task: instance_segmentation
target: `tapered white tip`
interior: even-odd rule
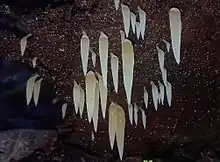
[[[80,41],[80,48],[81,58],[83,70],[84,76],[86,76],[88,63],[89,52],[90,46],[90,42],[89,38],[84,30],[82,33],[83,34]]]
[[[131,25],[133,34],[135,34],[136,22],[136,16],[132,11],[131,14]]]
[[[36,80],[39,75],[37,74],[34,75],[28,79],[26,87],[26,96],[27,106],[28,106],[31,100],[33,94],[34,88],[34,84]]]
[[[80,101],[80,95],[81,91],[80,93],[80,87],[74,79],[73,93],[73,98],[75,111],[76,115],[78,113]]]
[[[87,110],[88,120],[90,124],[93,114],[95,102],[94,104],[95,101],[95,98],[96,84],[97,81],[95,75],[93,71],[89,71],[87,74],[86,79],[86,100]]]
[[[167,82],[166,88],[167,100],[169,107],[171,107],[172,99],[172,87],[171,83],[167,81]]]
[[[31,33],[23,37],[20,41],[20,44],[21,54],[23,58],[27,45],[27,39],[31,36],[33,35]]]
[[[138,40],[139,40],[141,32],[140,23],[138,22],[137,21],[135,25],[136,27],[136,36]]]
[[[140,21],[140,34],[143,40],[144,40],[145,31],[146,27],[146,12],[138,6],[138,9]]]
[[[118,10],[119,6],[120,0],[114,0],[115,9]]]
[[[67,105],[67,103],[64,103],[62,106],[62,118],[64,119],[66,115]]]
[[[133,105],[131,104],[129,105],[128,105],[129,119],[132,126],[133,124]]]
[[[118,68],[119,61],[118,57],[112,53],[111,54],[111,68],[113,81],[114,85],[114,88],[117,94],[118,91],[118,74],[119,66]]]
[[[153,81],[151,81],[152,88],[152,92],[153,102],[156,112],[158,108],[159,94],[157,86],[155,85]]]
[[[181,41],[182,25],[181,18],[181,14],[179,9],[175,8],[171,8],[169,12],[170,29],[171,33],[171,42],[174,55],[175,59],[178,65],[180,62],[180,55]]]
[[[144,88],[144,101],[146,109],[148,108],[148,98],[149,96],[147,91],[145,87]]]
[[[32,60],[32,67],[35,68],[37,64],[36,61],[37,61],[37,57],[34,57]]]
[[[35,106],[37,106],[39,99],[40,93],[41,83],[43,79],[42,78],[40,79],[34,83],[34,100]]]
[[[103,82],[106,87],[107,87],[107,81],[108,65],[108,56],[109,44],[107,35],[106,35],[102,32],[100,32],[99,43],[99,54],[100,56],[101,70],[103,78]]]
[[[101,101],[101,105],[102,115],[103,119],[105,119],[106,113],[107,97],[108,91],[107,87],[105,87],[103,80],[103,78],[100,74],[96,72],[97,77],[98,75],[99,85],[99,89]]]
[[[130,40],[126,39],[125,39],[122,46],[122,55],[123,71],[123,78],[125,90],[128,104],[131,104],[132,89],[133,85],[133,79],[134,63],[134,55],[133,46]]]
[[[123,19],[124,29],[126,37],[128,37],[130,28],[130,10],[128,6],[123,4],[121,4],[122,12]]]

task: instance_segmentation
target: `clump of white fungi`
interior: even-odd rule
[[[73,93],[73,100],[76,113],[80,112],[80,117],[82,117],[86,101],[87,114],[89,123],[93,120],[94,131],[97,132],[99,115],[99,105],[101,105],[102,116],[105,120],[106,113],[108,90],[107,78],[108,70],[108,64],[109,42],[107,35],[100,31],[99,42],[99,55],[101,67],[101,74],[91,71],[87,72],[89,52],[90,51],[92,55],[92,62],[95,69],[96,65],[96,59],[97,55],[94,51],[90,49],[90,40],[85,31],[83,31],[80,43],[80,51],[83,73],[85,77],[85,90],[84,92],[83,87],[74,80]],[[133,82],[134,60],[134,51],[132,43],[128,38],[130,27],[130,23],[133,34],[136,34],[137,39],[141,38],[144,39],[146,24],[146,12],[138,6],[139,22],[136,22],[137,17],[129,8],[127,5],[121,4],[124,31],[120,30],[121,41],[122,59],[123,80],[126,97],[130,123],[132,124],[138,125],[138,112],[140,109],[142,117],[141,117],[143,126],[146,130],[146,123],[147,125],[145,110],[135,104],[131,104]],[[116,103],[112,101],[109,107],[109,125],[108,129],[110,145],[111,149],[113,149],[115,138],[120,158],[122,160],[124,148],[125,120],[125,113],[123,108]],[[162,84],[158,79],[158,86],[152,81],[150,81],[153,104],[156,111],[158,110],[158,103],[164,104],[165,90],[166,92],[166,97],[169,108],[171,107],[172,99],[172,86],[167,77],[167,70],[164,66],[165,57],[165,53],[157,44],[156,47],[159,63],[160,70],[162,74]],[[182,26],[180,12],[176,7],[169,10],[169,16],[172,48],[176,62],[180,64],[180,50]],[[26,89],[26,97],[27,105],[29,105],[34,92],[34,102],[37,107],[39,98],[42,79],[36,80],[39,76],[36,74],[28,79]],[[115,92],[118,93],[119,75],[118,77],[119,69],[119,58],[112,53],[110,53],[111,61],[110,59],[111,64],[112,78]],[[30,34],[21,39],[20,46],[21,44],[21,53],[23,57],[27,44],[27,39],[32,35]],[[143,94],[144,104],[147,111],[148,107],[149,95],[145,86],[143,87],[144,92]],[[65,118],[67,107],[67,103],[62,104],[62,118]],[[170,52],[170,43],[164,39],[162,39],[166,46],[167,52]],[[118,10],[120,1],[118,0],[114,0],[115,9]],[[37,56],[31,60],[34,68],[36,65]],[[93,131],[91,132],[92,140],[94,140],[94,134]],[[99,97],[101,102],[99,103]]]

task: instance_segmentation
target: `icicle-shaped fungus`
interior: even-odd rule
[[[35,68],[37,64],[36,65],[37,57],[34,57],[32,60],[32,67]]]
[[[95,74],[98,76],[99,82],[99,87],[101,102],[102,113],[103,119],[105,119],[106,111],[107,100],[107,96],[108,90],[106,86],[105,88],[103,81],[103,77],[98,73]]]
[[[106,88],[107,86],[107,80],[108,64],[108,50],[109,46],[108,41],[108,37],[102,32],[100,32],[99,43],[99,53],[101,66],[101,70],[103,78],[103,82],[105,86]]]
[[[133,124],[133,105],[131,104],[129,105],[128,105],[129,119],[132,126]]]
[[[128,105],[131,104],[131,97],[132,93],[133,79],[134,62],[134,55],[133,46],[130,40],[126,39],[125,39],[123,43],[122,53],[123,69],[123,78],[125,90],[127,99]]]
[[[34,85],[35,81],[39,75],[37,74],[33,75],[32,77],[28,79],[26,87],[26,96],[27,106],[28,106],[31,100],[33,93],[34,89]]]
[[[94,105],[95,98],[96,84],[97,81],[95,75],[93,71],[89,71],[87,74],[86,79],[86,100],[87,110],[88,120],[90,124],[93,115],[94,107],[95,103]]]
[[[168,52],[170,52],[170,43],[164,39],[161,40],[165,43],[167,51]]]
[[[95,132],[91,131],[91,138],[93,142],[95,138],[94,133]]]
[[[64,120],[66,113],[67,107],[67,103],[64,103],[62,106],[62,117]]]
[[[145,86],[144,89],[144,101],[146,109],[148,108],[148,96],[149,96],[147,91]]]
[[[122,12],[123,19],[124,29],[126,37],[128,37],[130,28],[130,10],[128,6],[123,4],[121,4]]]
[[[135,34],[136,22],[136,16],[132,11],[131,13],[131,19],[130,17],[131,21],[131,25],[133,34]]]
[[[118,67],[119,69],[118,64],[119,61],[117,56],[112,53],[111,54],[111,68],[113,80],[114,86],[114,88],[117,94],[118,90],[118,69],[119,71]]]
[[[140,21],[140,33],[143,40],[144,40],[145,31],[146,25],[146,12],[143,10],[138,6],[138,9]]]
[[[109,107],[109,138],[111,149],[113,150],[115,138],[117,129],[117,106],[116,104],[112,102]]]
[[[118,10],[119,6],[120,0],[114,0],[115,9]]]
[[[152,88],[152,92],[153,102],[156,112],[158,108],[158,105],[159,95],[157,86],[155,85],[153,81],[151,81]]]
[[[143,109],[140,108],[142,115],[142,123],[144,128],[146,129],[146,115]]]
[[[121,41],[122,45],[125,38],[125,34],[123,30],[120,30]]]
[[[140,23],[138,22],[137,21],[135,25],[136,27],[136,36],[139,41],[141,31],[140,28]]]
[[[37,106],[40,94],[41,83],[43,79],[42,78],[40,79],[34,83],[34,100],[35,106]]]
[[[89,37],[87,35],[85,31],[84,32],[83,30],[82,35],[80,42],[80,48],[81,58],[83,70],[83,71],[85,77],[87,73],[88,59],[89,55],[90,43]]]
[[[179,9],[175,8],[171,8],[169,12],[169,16],[170,26],[171,37],[172,47],[175,59],[178,65],[180,62],[180,55],[181,39],[182,25],[181,18],[181,14]]]
[[[118,150],[120,158],[121,161],[123,157],[124,147],[124,141],[125,125],[125,113],[122,107],[118,105],[117,106],[117,124],[116,139]]]
[[[164,67],[162,71],[162,79],[164,83],[165,87],[167,83],[167,71]]]
[[[20,41],[20,44],[21,54],[23,58],[27,45],[27,39],[33,35],[31,33],[23,37]]]
[[[92,57],[92,61],[94,68],[96,65],[96,58],[97,54],[91,49],[90,50],[92,56],[90,57]]]
[[[80,116],[81,118],[84,110],[85,100],[85,93],[82,87],[80,85],[80,99],[79,108]]]
[[[171,107],[172,99],[172,87],[171,83],[167,81],[166,90],[167,100],[169,107]]]
[[[94,131],[97,132],[98,125],[98,121],[99,107],[99,85],[97,81],[96,85],[95,100],[94,105],[95,103],[94,108],[92,120],[93,120]]]
[[[134,105],[134,119],[136,127],[138,123],[138,109],[139,109],[135,103]]]
[[[164,54],[165,55],[163,51],[164,50],[161,50],[157,45],[156,47],[158,54],[158,58],[161,71],[161,73],[164,67],[164,56],[165,58]]]
[[[159,99],[162,105],[164,105],[164,88],[163,84],[159,81],[158,82],[160,94],[159,93],[160,98],[159,96],[160,99]]]
[[[80,100],[80,95],[81,91],[80,93],[80,88],[76,81],[74,79],[73,93],[73,99],[75,111],[76,115],[78,112]]]

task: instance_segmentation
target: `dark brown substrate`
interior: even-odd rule
[[[64,97],[69,104],[72,105],[72,88],[74,79],[81,83],[84,87],[84,80],[80,57],[79,45],[82,30],[86,31],[91,41],[91,46],[94,51],[98,53],[98,38],[101,30],[108,35],[110,43],[110,51],[119,56],[120,60],[119,92],[117,96],[113,90],[112,76],[109,68],[108,78],[109,94],[109,101],[113,100],[123,106],[126,113],[126,127],[124,159],[131,157],[137,157],[136,160],[141,156],[145,158],[158,158],[169,161],[197,161],[202,159],[205,161],[216,158],[220,150],[220,131],[220,124],[219,120],[220,116],[220,96],[219,92],[220,78],[220,3],[215,0],[191,0],[180,1],[176,0],[160,0],[156,1],[148,0],[124,2],[130,6],[132,11],[136,12],[137,3],[147,12],[147,27],[145,40],[137,40],[135,36],[130,33],[129,38],[134,43],[135,63],[132,102],[143,108],[144,108],[143,97],[143,86],[147,87],[149,94],[151,92],[150,81],[162,80],[155,47],[158,42],[165,52],[165,46],[161,40],[163,38],[170,42],[170,37],[168,13],[171,7],[177,7],[181,10],[183,27],[181,50],[181,63],[177,66],[172,53],[166,53],[165,60],[165,66],[168,72],[168,79],[171,83],[173,87],[173,94],[172,107],[164,106],[159,106],[159,110],[156,112],[153,107],[151,95],[149,107],[146,111],[147,117],[147,130],[143,129],[140,118],[138,126],[131,126],[129,122],[123,84],[122,80],[120,35],[119,30],[123,28],[121,10],[116,11],[113,4],[113,0],[97,1],[89,0],[76,2],[75,6],[65,5],[52,9],[38,10],[27,16],[21,16],[19,24],[26,28],[27,33],[32,33],[33,37],[28,41],[28,45],[23,61],[21,57],[19,45],[20,40],[13,35],[3,32],[5,35],[1,36],[0,51],[0,55],[9,60],[20,60],[31,65],[31,59],[38,56],[39,62],[37,69],[40,75],[44,77],[47,81],[54,84],[58,95]],[[111,152],[108,137],[108,122],[100,117],[98,131],[95,135],[95,139],[92,143],[91,136],[92,125],[88,124],[85,111],[81,120],[78,115],[72,115],[72,108],[68,108],[68,112],[69,116],[65,119],[65,123],[70,125],[74,129],[74,133],[66,135],[64,139],[70,146],[61,146],[65,151],[66,157],[59,156],[67,161],[69,156],[66,150],[70,152],[71,144],[79,146],[89,154],[100,157],[103,161],[114,161],[118,160],[117,147]],[[92,66],[90,58],[89,63],[89,69],[100,71],[100,65],[98,60],[95,70]]]

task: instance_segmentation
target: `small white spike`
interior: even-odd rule
[[[118,69],[119,71],[118,67],[119,69],[118,64],[119,61],[117,56],[112,53],[111,54],[111,68],[113,80],[114,86],[114,88],[117,94],[118,90]]]
[[[149,96],[147,91],[145,87],[144,88],[144,101],[146,109],[148,108],[148,96]]]
[[[37,57],[34,57],[32,60],[32,67],[35,68],[37,64],[36,61],[37,61]]]
[[[84,110],[85,100],[85,93],[82,87],[80,85],[80,99],[79,108],[80,116],[81,118]]]
[[[161,71],[161,73],[164,67],[164,58],[165,60],[164,56],[165,58],[164,54],[165,55],[163,51],[164,50],[161,50],[157,45],[156,47],[158,54],[158,58]]]
[[[23,58],[27,45],[27,39],[31,36],[33,35],[31,33],[23,37],[20,41],[20,44],[21,54]]]
[[[118,10],[119,6],[120,0],[114,0],[115,9]]]
[[[34,75],[28,79],[26,87],[26,96],[27,106],[28,106],[31,100],[33,94],[34,88],[34,84],[36,80],[39,75],[37,74]]]
[[[100,32],[99,43],[99,54],[100,56],[101,70],[103,78],[103,82],[106,88],[107,86],[107,80],[108,64],[108,47],[109,49],[108,37],[102,32]]]
[[[137,21],[135,25],[136,27],[136,36],[138,40],[139,40],[141,32],[140,27],[140,23],[138,22]]]
[[[90,70],[87,74],[86,79],[86,100],[87,110],[88,120],[90,124],[93,115],[94,107],[95,96],[96,84],[97,81],[95,76],[93,72],[91,71]]]
[[[158,82],[160,94],[159,97],[160,95],[160,101],[163,106],[164,104],[164,88],[163,84],[159,81]]]
[[[155,85],[153,81],[151,81],[152,88],[152,92],[153,102],[156,112],[158,108],[158,105],[159,95],[157,86]]]
[[[170,26],[171,37],[172,47],[175,59],[178,65],[180,62],[180,56],[181,40],[182,25],[181,18],[181,14],[179,9],[175,8],[171,8],[169,12],[169,16]]]
[[[171,83],[167,81],[166,90],[167,99],[169,107],[171,107],[172,99],[172,87]]]
[[[132,11],[131,14],[131,25],[133,34],[135,34],[136,22],[136,16]]]
[[[145,31],[146,25],[146,12],[143,10],[138,6],[138,9],[140,21],[140,31],[142,39],[144,40]]]
[[[161,40],[166,44],[167,53],[168,52],[170,52],[170,43],[164,39]]]
[[[73,99],[75,111],[76,115],[78,113],[80,100],[80,88],[76,81],[74,79],[73,93]]]
[[[81,58],[83,70],[83,71],[85,77],[87,73],[88,59],[89,55],[90,43],[89,37],[87,35],[85,31],[84,32],[83,30],[82,35],[80,42],[80,48]]]
[[[121,4],[122,12],[123,19],[124,29],[126,37],[128,37],[130,28],[130,10],[128,6],[123,4]]]
[[[122,45],[125,38],[125,34],[123,30],[120,30],[121,41]]]
[[[112,102],[109,107],[109,138],[111,149],[113,150],[115,138],[117,129],[117,106],[116,104]]]
[[[123,43],[122,53],[123,69],[123,78],[125,90],[128,104],[131,104],[132,89],[133,85],[133,79],[134,63],[134,55],[133,46],[130,40],[126,39],[125,39]]]
[[[99,107],[99,85],[97,81],[96,85],[95,100],[94,104],[94,108],[92,120],[93,120],[94,131],[97,132],[98,125],[98,121]]]
[[[94,133],[95,132],[91,131],[91,138],[93,142],[95,138]]]
[[[64,103],[62,106],[62,118],[64,119],[66,115],[67,105],[67,103]]]
[[[116,139],[118,150],[120,158],[121,161],[123,157],[124,147],[124,141],[125,125],[125,113],[122,107],[118,105],[117,106],[117,124]]]
[[[34,87],[34,100],[35,106],[37,106],[39,99],[40,93],[41,83],[43,79],[42,78],[40,79],[39,80],[35,82]]]
[[[99,87],[101,102],[102,114],[104,120],[105,118],[106,112],[107,98],[108,90],[106,86],[105,88],[103,81],[103,77],[98,73],[95,74],[98,76],[99,82]]]
[[[96,65],[96,57],[97,55],[91,48],[90,51],[92,55],[92,61],[94,68]]]
[[[167,71],[164,67],[162,71],[162,79],[164,83],[165,87],[167,83]]]
[[[142,123],[144,128],[146,129],[146,115],[143,109],[140,109],[142,114]]]
[[[129,105],[128,106],[129,117],[131,125],[133,125],[133,105],[131,104]]]
[[[134,105],[134,119],[136,127],[138,123],[138,109],[139,109],[135,103]]]

